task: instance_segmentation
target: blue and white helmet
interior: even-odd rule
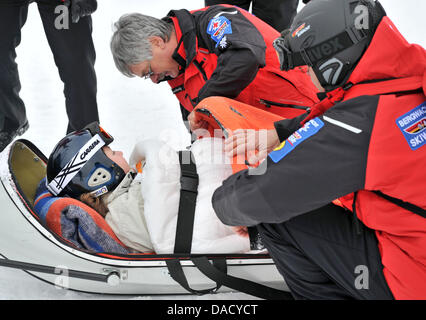
[[[47,176],[47,188],[54,196],[68,196],[76,198],[85,193],[92,193],[97,196],[113,190],[118,186],[125,176],[125,173],[122,168],[106,156],[101,147],[109,145],[113,140],[112,136],[107,133],[101,128],[97,122],[93,122],[81,130],[72,132],[59,141],[55,147],[48,160],[46,176]]]

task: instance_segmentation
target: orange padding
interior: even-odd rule
[[[205,120],[208,124],[208,130],[210,137],[215,137],[215,130],[219,130],[227,137],[231,135],[234,130],[241,129],[266,130],[274,129],[274,122],[285,119],[275,114],[267,112],[252,106],[229,98],[215,96],[204,99],[194,108],[195,114],[197,120]],[[248,168],[241,159],[241,156],[235,156],[232,160],[233,173],[246,169]],[[250,156],[250,153],[247,153],[246,158]]]

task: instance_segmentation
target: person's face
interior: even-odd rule
[[[115,163],[121,168],[123,169],[123,170],[126,174],[130,171],[130,167],[123,155],[123,152],[119,151],[114,151],[108,146],[103,147],[103,149],[106,156]]]
[[[315,86],[316,86],[320,93],[321,92],[325,92],[325,90],[321,85],[315,73],[312,68],[313,67],[309,67],[308,69],[308,73],[311,79],[311,80]]]
[[[172,55],[177,45],[176,45],[173,37],[166,43],[162,38],[158,37],[151,37],[152,51],[152,60],[147,60],[137,64],[129,66],[130,71],[135,75],[143,78],[151,72],[150,78],[152,82],[157,83],[161,80],[166,76],[174,78],[178,77],[179,71],[179,65],[172,57]]]

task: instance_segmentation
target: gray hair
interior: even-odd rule
[[[137,13],[132,13],[121,16],[119,20],[114,24],[115,30],[112,36],[110,46],[114,61],[116,66],[120,72],[129,77],[135,77],[129,69],[129,65],[133,65],[152,59],[152,51],[150,38],[154,36],[160,37],[166,42],[168,42],[174,29],[172,24],[162,20],[152,17]]]

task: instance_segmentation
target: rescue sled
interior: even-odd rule
[[[93,253],[77,249],[43,225],[34,210],[35,191],[39,182],[45,175],[47,159],[34,144],[20,138],[1,154],[2,167],[5,172],[1,172],[0,202],[2,207],[0,215],[0,266],[15,268],[24,270],[32,276],[51,284],[73,290],[91,293],[141,295],[194,294],[219,292],[240,291],[266,299],[291,299],[287,287],[269,255],[265,253],[235,254],[214,254],[210,255],[172,254],[168,255],[140,254],[117,255],[104,253]]]

